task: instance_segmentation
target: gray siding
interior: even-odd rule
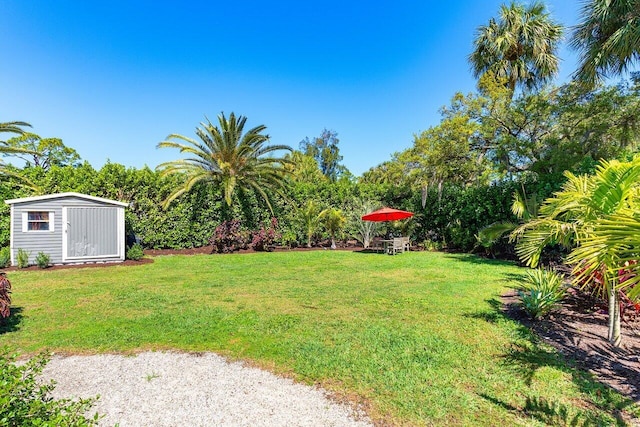
[[[40,251],[50,256],[51,263],[56,264],[63,263],[63,220],[62,207],[108,207],[116,211],[124,208],[101,202],[74,197],[62,197],[46,200],[22,202],[13,204],[12,245],[13,260],[17,260],[17,255],[19,248],[30,252],[30,263],[35,265],[35,258]],[[23,212],[30,211],[45,211],[54,213],[54,231],[23,232]],[[78,261],[66,261],[71,262],[115,261],[121,259],[120,256],[107,257],[96,254],[95,258],[91,256]],[[112,232],[117,235],[117,224],[105,228],[105,232]]]

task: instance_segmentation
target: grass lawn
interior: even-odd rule
[[[404,425],[544,425],[548,424],[607,425],[619,423],[613,416],[620,411],[639,413],[637,406],[576,370],[554,351],[538,342],[524,327],[500,315],[499,296],[521,272],[510,264],[483,260],[472,256],[422,252],[405,253],[396,257],[340,251],[318,251],[217,255],[172,256],[156,257],[154,263],[141,266],[12,272],[14,320],[0,329],[0,345],[24,354],[45,349],[68,353],[136,352],[142,350],[214,351],[234,359],[242,359],[308,383],[317,383],[343,397],[365,404],[373,420]]]

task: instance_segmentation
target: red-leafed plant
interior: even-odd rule
[[[11,291],[11,285],[4,272],[0,272],[0,319],[4,319],[10,317],[10,309],[11,299],[10,295]]]
[[[640,302],[633,302],[626,294],[635,287],[632,286],[618,292],[621,319],[632,320],[640,316]],[[604,286],[603,273],[596,269],[589,278],[589,280],[584,279],[577,282],[583,290],[599,297],[606,297],[602,293]],[[618,275],[617,279],[618,283],[623,283],[631,279],[635,276],[628,267],[637,264],[637,261],[627,261],[624,268],[618,269]],[[578,276],[580,276],[584,269],[578,271]]]
[[[226,221],[217,226],[212,237],[211,236],[210,243],[213,248],[213,252],[224,253],[230,253],[242,249],[246,249],[249,239],[249,235],[247,231],[241,229],[241,225],[239,220],[233,219],[235,220]]]
[[[252,242],[251,245],[254,250],[259,251],[271,251],[275,241],[281,237],[277,230],[278,222],[275,217],[271,219],[271,223],[269,227],[261,226],[261,228],[253,234]]]

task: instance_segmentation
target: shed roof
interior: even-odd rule
[[[64,192],[66,193],[61,193],[38,196],[27,197],[7,200],[5,200],[5,204],[12,204],[54,199],[69,197],[75,197],[83,199],[89,200],[126,207],[128,206],[128,203],[113,200],[97,197],[75,192]]]

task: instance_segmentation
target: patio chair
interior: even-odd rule
[[[370,250],[374,250],[377,252],[376,253],[383,250],[384,246],[382,241],[383,240],[378,237],[374,237],[370,242],[369,247]]]
[[[408,236],[404,237],[402,237],[403,241],[403,251],[409,251],[411,245],[410,240]]]
[[[393,244],[388,246],[388,254],[393,255],[404,252],[404,245],[403,238],[399,237],[401,238],[393,238]]]

